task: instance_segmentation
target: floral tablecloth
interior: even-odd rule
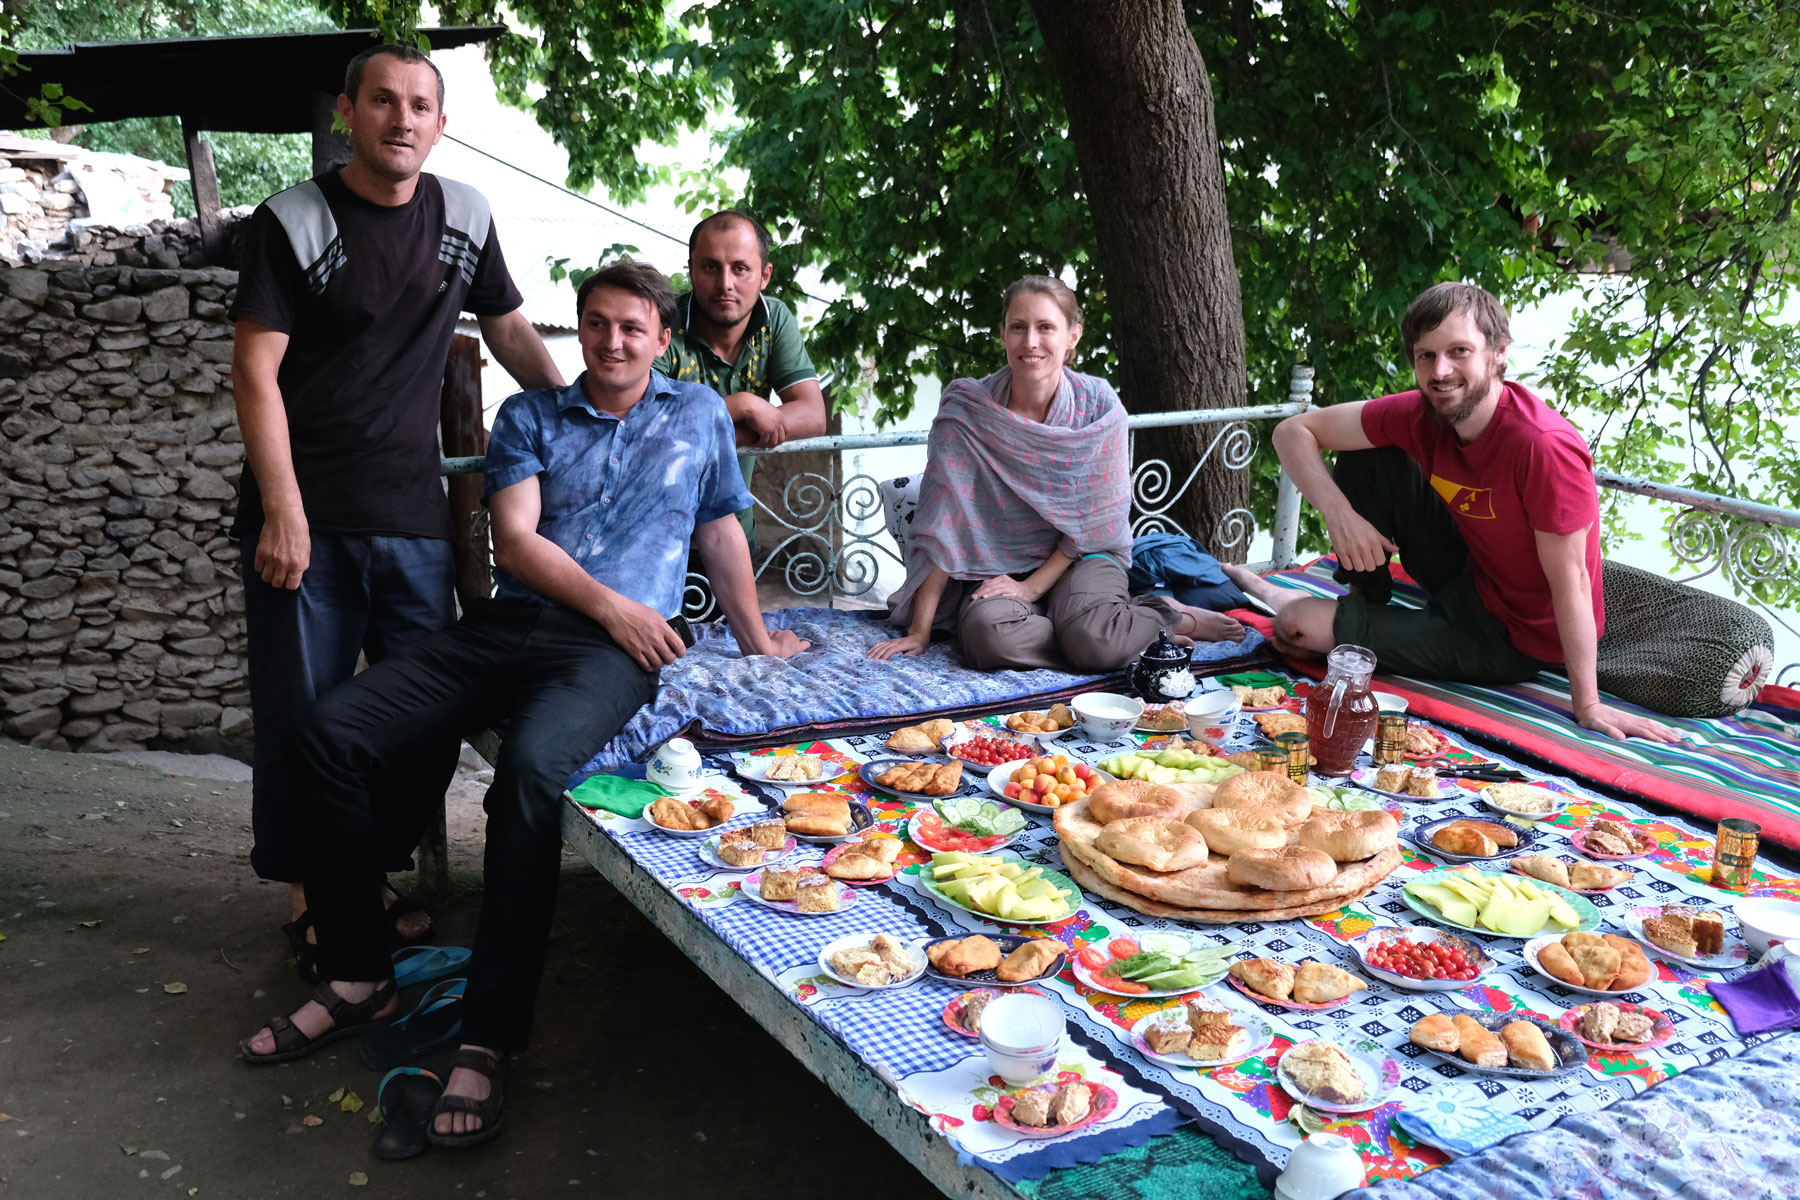
[[[1141,1002],[1089,991],[1067,969],[1047,987],[1066,1004],[1071,1042],[1059,1073],[1105,1079],[1123,1098],[1114,1119],[1063,1139],[1026,1143],[991,1121],[999,1080],[988,1076],[978,1043],[947,1028],[942,1009],[964,989],[926,977],[905,988],[874,991],[839,986],[817,966],[818,948],[844,933],[886,931],[911,938],[997,930],[997,924],[940,903],[917,885],[918,870],[930,855],[907,841],[894,882],[862,890],[846,912],[814,918],[786,916],[739,894],[740,876],[702,863],[695,840],[671,838],[641,821],[595,811],[593,818],[625,851],[684,899],[728,943],[880,1072],[965,1154],[1010,1179],[1030,1178],[1143,1141],[1175,1122],[1193,1120],[1272,1180],[1305,1133],[1327,1128],[1350,1136],[1365,1161],[1368,1181],[1411,1177],[1447,1161],[1443,1152],[1407,1137],[1393,1115],[1444,1082],[1474,1083],[1494,1106],[1541,1130],[1561,1118],[1590,1116],[1679,1072],[1743,1052],[1767,1038],[1741,1038],[1707,990],[1707,976],[1653,958],[1657,977],[1624,997],[1665,1012],[1677,1031],[1670,1045],[1642,1053],[1595,1053],[1581,1071],[1532,1082],[1471,1072],[1420,1050],[1406,1039],[1411,1025],[1430,1010],[1521,1012],[1551,1017],[1588,999],[1534,972],[1521,958],[1522,938],[1480,938],[1500,967],[1477,986],[1450,993],[1404,993],[1377,981],[1333,1013],[1259,1005],[1277,1034],[1270,1049],[1234,1067],[1167,1067],[1134,1050],[1127,1029],[1143,1015],[1177,1001]],[[1347,940],[1375,926],[1419,922],[1398,896],[1407,877],[1439,865],[1409,847],[1405,864],[1371,894],[1344,910],[1307,920],[1200,927],[1157,919],[1083,895],[1075,915],[1047,929],[1010,927],[1011,932],[1050,933],[1076,948],[1150,930],[1172,930],[1292,963],[1311,957],[1357,971]],[[1563,779],[1544,780],[1577,799],[1541,829],[1532,851],[1573,857],[1566,835],[1599,818],[1626,819],[1652,831],[1659,845],[1631,882],[1593,900],[1614,930],[1625,907],[1686,901],[1719,908],[1732,898],[1707,887],[1711,834],[1592,794]],[[1394,1058],[1400,1077],[1398,1090],[1370,1112],[1339,1118],[1299,1106],[1275,1081],[1275,1061],[1293,1043],[1320,1036]],[[846,768],[817,789],[842,792],[867,802],[880,828],[903,837],[916,804],[868,790],[850,767],[883,753],[880,735],[842,738],[801,747]],[[1004,852],[1060,870],[1057,839],[1046,816],[1028,814],[1032,824]],[[1469,797],[1403,806],[1407,825],[1423,817],[1495,815]],[[714,789],[737,798],[741,821],[749,821],[780,795],[722,777]],[[1752,893],[1800,898],[1800,880],[1759,873]],[[1058,747],[1092,763],[1122,748],[1092,745],[1071,734]],[[1221,981],[1210,991],[1243,1004],[1246,999]],[[798,862],[816,862],[822,851],[804,848]],[[754,752],[793,753],[796,746]]]

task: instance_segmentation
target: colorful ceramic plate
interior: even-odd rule
[[[947,828],[934,809],[922,808],[914,812],[908,823],[908,835],[915,844],[932,853],[955,851],[962,851],[985,854],[1001,848],[1016,838],[1019,834],[975,837]]]
[[[960,1022],[964,1006],[972,997],[985,992],[996,995],[1005,994],[994,988],[978,988],[963,993],[952,999],[944,1008],[942,1018],[947,1028],[952,1032],[964,1037],[978,1038],[978,1032],[966,1029]],[[1027,993],[1043,996],[1047,994],[1036,987],[1023,986],[1016,990],[1020,993]]]
[[[1428,753],[1405,753],[1404,757],[1411,761],[1421,763],[1430,762],[1460,748],[1447,737],[1437,730],[1413,723],[1408,730],[1421,730],[1436,740],[1439,748]]]
[[[894,767],[917,765],[921,759],[897,759],[889,758],[869,761],[860,767],[858,773],[863,782],[871,788],[892,795],[910,799],[928,800],[947,797],[921,792],[903,790],[878,782],[877,777]],[[978,791],[979,771],[973,772],[964,764],[956,789],[947,795],[954,796],[974,794]]]
[[[1464,789],[1448,778],[1437,778],[1437,797],[1415,796],[1402,791],[1391,791],[1374,786],[1380,768],[1359,768],[1351,773],[1350,780],[1358,786],[1370,791],[1402,801],[1425,802],[1450,799],[1463,794]]]
[[[727,871],[752,871],[781,862],[797,850],[799,841],[790,834],[781,849],[766,849],[763,862],[746,866],[730,864],[718,856],[719,838],[714,836],[701,843],[699,854],[701,860],[716,869]]]
[[[1040,877],[1053,883],[1057,889],[1067,889],[1070,894],[1062,899],[1063,911],[1052,917],[1039,920],[1023,920],[1015,918],[1003,918],[961,903],[944,894],[929,870],[922,870],[918,876],[919,887],[941,904],[956,911],[970,913],[985,921],[1003,925],[1048,925],[1065,920],[1076,911],[1082,894],[1077,884],[1064,875],[1049,868],[1043,868]],[[1009,861],[1019,862],[1024,866],[1023,861],[1012,857]]]
[[[1015,983],[999,980],[996,967],[974,971],[964,976],[956,976],[942,972],[931,966],[927,957],[927,973],[937,979],[963,985],[977,985],[998,989],[1020,988],[1054,978],[1061,970],[1067,958],[1066,953],[1059,953],[1043,972]],[[1021,945],[1038,939],[1022,935],[1000,934],[981,934],[998,945],[1003,955],[1009,955]],[[928,956],[930,947],[960,938],[930,938],[922,942],[921,946]]]
[[[1522,954],[1533,970],[1558,987],[1577,993],[1608,999],[1613,999],[1638,992],[1639,988],[1616,990],[1597,989],[1570,983],[1551,974],[1542,964],[1540,955],[1544,948],[1553,943],[1561,943],[1561,934],[1554,934],[1534,938],[1522,948]],[[1654,977],[1649,982],[1656,981]]]
[[[945,740],[942,745],[945,756],[964,763],[979,775],[1000,764],[976,761],[963,756],[959,751],[961,746],[977,737],[985,737],[991,740],[1010,742],[1018,746],[1023,752],[1018,757],[1006,760],[1007,763],[1015,763],[1040,756],[1043,752],[1038,735],[1007,730],[999,731],[984,726],[978,728],[972,735],[968,727],[959,727],[958,731]]]
[[[1518,935],[1502,933],[1479,926],[1464,925],[1446,918],[1432,903],[1415,898],[1404,886],[1401,890],[1401,900],[1416,913],[1437,923],[1487,937],[1511,937],[1534,938],[1548,933],[1585,932],[1598,929],[1603,922],[1599,910],[1585,897],[1547,882],[1532,880],[1537,890],[1557,893],[1573,908],[1580,921],[1574,930],[1566,930],[1547,920],[1539,929]],[[1406,881],[1408,885],[1420,883],[1441,883],[1453,873],[1450,868],[1425,873]],[[1489,876],[1493,872],[1480,872]]]
[[[1150,1000],[1185,996],[1215,983],[1226,976],[1227,966],[1223,962],[1217,972],[1204,974],[1198,983],[1189,988],[1150,990],[1138,992],[1124,992],[1107,985],[1102,974],[1092,970],[1077,956],[1071,960],[1071,969],[1078,983],[1091,990],[1135,1000]],[[1213,943],[1195,944],[1190,942],[1189,949],[1200,949]],[[1099,948],[1102,954],[1107,953],[1107,948],[1103,943]]]
[[[1592,859],[1610,862],[1621,862],[1646,857],[1653,851],[1641,850],[1626,854],[1613,854],[1590,848],[1587,843],[1587,826],[1572,832],[1569,836],[1571,842],[1580,853]],[[1596,818],[1601,821],[1606,818]]]
[[[1255,991],[1234,976],[1227,976],[1229,984],[1245,996],[1259,1003],[1292,1010],[1319,1012],[1328,1012],[1346,1007],[1357,993],[1336,1000],[1312,1003],[1289,1000],[1280,1000],[1269,997]]]
[[[1483,976],[1498,964],[1474,942],[1438,929],[1421,926],[1379,926],[1350,940],[1348,944],[1357,955],[1366,974],[1404,990],[1427,992],[1459,991],[1476,985]],[[1461,948],[1478,974],[1471,979],[1416,978],[1371,965],[1368,955],[1379,946],[1397,940],[1429,944],[1441,944]]]
[[[1567,1073],[1585,1067],[1589,1057],[1579,1038],[1548,1019],[1522,1013],[1461,1012],[1450,1015],[1466,1016],[1499,1037],[1502,1028],[1515,1021],[1522,1020],[1540,1028],[1558,1065],[1547,1070],[1510,1066],[1482,1066],[1472,1062],[1458,1054],[1425,1048],[1430,1053],[1467,1071],[1519,1078],[1547,1078]]]
[[[1688,957],[1681,956],[1654,943],[1644,933],[1644,921],[1661,915],[1661,906],[1639,906],[1625,909],[1622,919],[1632,938],[1638,941],[1648,953],[1672,962],[1708,970],[1726,970],[1746,965],[1750,950],[1743,939],[1728,930],[1722,940],[1722,950],[1720,954]]]
[[[1092,1090],[1092,1104],[1089,1114],[1081,1120],[1061,1126],[1046,1128],[1021,1125],[1011,1119],[1017,1093],[1004,1095],[992,1109],[994,1122],[1023,1138],[1044,1139],[1058,1137],[1084,1128],[1109,1118],[1118,1106],[1118,1094],[1105,1085],[1088,1081],[1087,1086]],[[1032,1089],[1054,1093],[1057,1084],[1044,1084]]]
[[[1170,1066],[1202,1069],[1240,1062],[1260,1054],[1273,1044],[1275,1029],[1261,1013],[1236,1005],[1230,1005],[1233,1023],[1244,1029],[1247,1036],[1232,1055],[1217,1059],[1196,1059],[1184,1054],[1159,1054],[1150,1048],[1146,1035],[1151,1026],[1160,1021],[1178,1022],[1185,1027],[1187,1023],[1184,1009],[1179,1006],[1146,1015],[1131,1026],[1130,1033],[1133,1046],[1148,1059]]]
[[[1442,817],[1416,823],[1403,831],[1400,836],[1434,857],[1457,863],[1473,862],[1502,864],[1505,859],[1527,852],[1541,835],[1536,829],[1507,827],[1516,835],[1517,844],[1513,846],[1500,846],[1494,855],[1465,855],[1450,853],[1435,846],[1431,840],[1437,831],[1459,821],[1473,821],[1484,824],[1499,824],[1470,817]]]
[[[1556,791],[1541,783],[1514,782],[1509,784],[1490,783],[1478,789],[1471,789],[1485,806],[1510,817],[1534,821],[1546,820],[1558,814],[1577,798],[1573,795]],[[1529,788],[1548,797],[1551,805],[1548,809],[1538,810],[1509,807],[1496,798],[1497,789],[1508,789],[1512,788]],[[1506,790],[1499,790],[1498,795],[1503,797],[1507,794]]]
[[[1312,1109],[1333,1113],[1350,1113],[1367,1111],[1381,1105],[1398,1086],[1400,1079],[1399,1062],[1376,1042],[1358,1041],[1347,1044],[1331,1042],[1347,1056],[1366,1093],[1362,1098],[1351,1102],[1334,1102],[1316,1098],[1301,1088],[1292,1078],[1285,1065],[1286,1057],[1302,1047],[1325,1039],[1314,1039],[1291,1046],[1277,1063],[1277,1079],[1283,1089]]]
[[[763,871],[759,870],[745,877],[740,884],[740,895],[754,902],[787,914],[804,917],[826,917],[840,914],[853,908],[862,896],[857,890],[839,887],[840,907],[830,912],[801,911],[796,901],[788,900],[778,901],[764,900],[760,893],[760,885]]]
[[[876,886],[890,881],[896,872],[892,864],[888,864],[888,874],[879,878],[871,879],[838,879],[839,883],[860,887]],[[830,865],[845,853],[851,843],[844,842],[827,851],[819,864],[822,870]]]
[[[1603,1043],[1591,1041],[1580,1034],[1579,1025],[1582,1016],[1591,1005],[1582,1005],[1563,1012],[1557,1022],[1560,1028],[1570,1033],[1586,1045],[1601,1052],[1627,1053],[1658,1048],[1674,1040],[1676,1030],[1665,1014],[1636,1003],[1624,1001],[1609,1001],[1623,1012],[1640,1013],[1652,1020],[1652,1038],[1642,1043]]]
[[[867,933],[857,933],[843,936],[832,940],[820,949],[817,962],[824,973],[844,986],[868,991],[889,990],[906,986],[920,978],[925,968],[925,956],[918,943],[902,938],[914,961],[913,969],[904,978],[877,985],[859,983],[835,970],[828,961],[832,955],[849,948],[868,946],[875,935]]]

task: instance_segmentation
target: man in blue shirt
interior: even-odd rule
[[[373,794],[370,781],[440,736],[504,723],[504,744],[487,797],[486,887],[466,989],[463,1040],[430,1134],[439,1145],[470,1145],[498,1133],[502,1116],[500,1081],[508,1053],[525,1048],[552,918],[560,855],[560,797],[565,781],[654,696],[659,670],[684,654],[684,642],[668,619],[679,611],[690,536],[697,544],[741,651],[786,658],[810,647],[790,632],[766,630],[758,607],[747,544],[734,514],[749,502],[735,462],[732,420],[721,397],[704,384],[670,381],[650,367],[668,343],[676,306],[666,278],[649,266],[626,262],[606,268],[584,282],[576,298],[585,372],[573,385],[518,393],[503,405],[491,434],[486,466],[498,594],[453,625],[384,660],[319,701],[298,734],[303,869],[319,938],[320,985],[312,1002],[260,1032],[241,1047],[249,1062],[288,1061],[396,1010],[395,992],[382,923],[377,831],[396,819],[391,793]]]

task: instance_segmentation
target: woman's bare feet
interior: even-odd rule
[[[1171,633],[1172,638],[1180,643],[1232,641],[1243,640],[1246,631],[1241,623],[1227,615],[1169,600],[1181,617],[1181,622]]]
[[[333,1028],[334,1022],[323,1006],[315,1001],[310,1001],[288,1017],[296,1028],[310,1040],[315,1039]],[[343,999],[355,1003],[368,1000],[381,985],[375,982],[333,981],[327,985]],[[245,1044],[253,1055],[275,1054],[277,1048],[273,1032],[265,1025]],[[392,1015],[399,1008],[397,995],[373,1015],[377,1018]]]
[[[1295,599],[1303,598],[1306,594],[1296,589],[1282,587],[1273,583],[1241,564],[1220,564],[1228,578],[1254,601],[1258,602],[1272,613],[1277,612]]]
[[[452,1071],[443,1093],[446,1097],[463,1096],[475,1101],[487,1100],[492,1091],[492,1083],[488,1075],[476,1070],[460,1067]],[[483,1120],[479,1115],[467,1112],[439,1112],[434,1119],[433,1129],[437,1134],[460,1136],[472,1134],[483,1128]],[[459,1050],[474,1050],[498,1059],[499,1052],[483,1047],[478,1047],[465,1044]]]

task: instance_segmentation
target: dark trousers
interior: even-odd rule
[[[254,559],[261,528],[240,527],[250,692],[255,732],[252,819],[254,843],[250,862],[259,878],[299,882],[301,871],[295,830],[291,741],[294,730],[315,700],[352,677],[360,653],[372,664],[454,621],[454,566],[450,542],[441,539],[313,533],[309,565],[297,590],[271,587],[255,572]],[[421,791],[424,799],[440,801],[455,769],[460,744],[450,736],[425,753],[425,763],[392,786]],[[381,860],[383,871],[406,870],[432,809],[416,823],[383,829]]]
[[[600,625],[565,608],[498,600],[486,602],[456,623],[373,666],[318,702],[296,736],[304,875],[309,907],[317,924],[321,972],[326,979],[366,981],[391,978],[380,893],[380,831],[407,797],[372,786],[383,775],[420,766],[419,755],[445,737],[500,724],[504,743],[486,799],[485,889],[466,990],[463,1042],[509,1051],[525,1048],[547,946],[559,874],[561,797],[566,781],[654,695],[658,676],[637,666]]]
[[[1485,609],[1474,581],[1467,546],[1444,502],[1431,487],[1418,463],[1397,447],[1339,452],[1332,476],[1354,509],[1399,548],[1400,558],[1409,574],[1429,594],[1426,609],[1415,610],[1389,604],[1393,582],[1388,566],[1367,573],[1338,568],[1333,578],[1356,589],[1338,603],[1332,631],[1337,642],[1364,646],[1375,653],[1382,670],[1425,678],[1449,679],[1482,684],[1519,682],[1533,677],[1548,665],[1517,650],[1505,625]]]
[[[438,539],[313,533],[309,566],[297,590],[272,588],[255,573],[254,558],[260,527],[243,529],[241,568],[245,593],[249,677],[255,731],[252,868],[263,878],[292,883],[302,879],[294,811],[292,737],[314,700],[352,677],[360,653],[372,664],[454,621],[454,566],[450,543]],[[419,793],[398,808],[415,818],[383,827],[380,843],[382,871],[404,870],[455,769],[459,739],[449,736],[425,754],[422,766],[382,786]]]

